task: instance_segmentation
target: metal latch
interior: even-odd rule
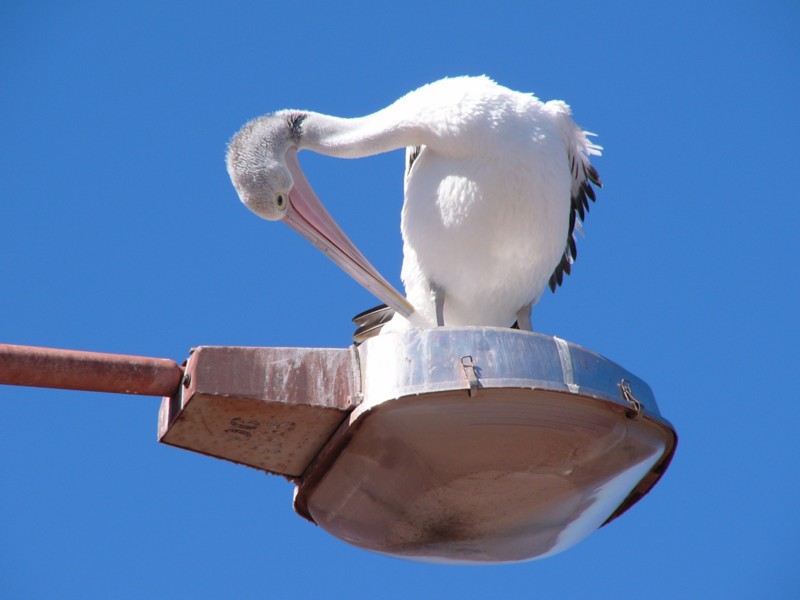
[[[627,411],[626,416],[633,419],[637,418],[641,415],[643,407],[640,401],[636,398],[631,389],[630,382],[626,379],[622,379],[618,385],[620,389],[623,399],[632,407]]]
[[[470,354],[461,358],[461,363],[465,373],[465,375],[469,384],[469,396],[472,397],[476,396],[480,384],[478,376],[477,369],[474,364],[473,358]]]

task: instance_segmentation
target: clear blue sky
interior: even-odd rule
[[[545,297],[533,313],[536,327],[604,354],[646,380],[682,440],[664,481],[628,514],[569,551],[543,561],[495,567],[447,567],[404,562],[352,548],[292,514],[290,483],[249,469],[155,443],[159,398],[0,387],[0,596],[7,598],[323,597],[378,598],[786,598],[800,595],[800,483],[800,396],[797,384],[798,302],[797,189],[800,89],[800,9],[795,2],[547,3],[321,2],[134,3],[10,1],[0,6],[0,341],[182,359],[195,345],[348,346],[352,316],[376,301],[286,226],[260,221],[240,204],[224,170],[225,143],[245,120],[288,106],[350,117],[372,112],[419,85],[449,75],[486,73],[508,87],[568,101],[582,127],[597,132],[605,154],[595,163],[606,184],[587,220],[576,269],[561,290]],[[399,286],[403,153],[353,161],[301,154],[306,173],[345,230],[382,271]]]

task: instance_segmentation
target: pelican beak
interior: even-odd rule
[[[286,156],[286,163],[295,183],[289,193],[290,203],[283,221],[307,239],[365,288],[402,316],[407,317],[414,311],[414,307],[394,288],[383,278],[345,234],[330,215],[316,195],[301,170],[298,162],[296,149],[290,148]]]

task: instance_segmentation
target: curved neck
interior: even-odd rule
[[[311,112],[307,113],[301,125],[302,137],[298,149],[307,149],[330,156],[342,158],[358,158],[377,154],[412,145],[422,144],[423,126],[403,116],[391,106],[367,116],[356,118],[342,118]]]

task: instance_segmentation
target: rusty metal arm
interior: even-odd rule
[[[0,343],[0,384],[156,396],[170,396],[176,392],[183,376],[183,369],[174,361],[169,359],[14,345]]]

